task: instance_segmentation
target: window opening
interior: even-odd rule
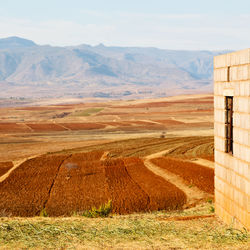
[[[233,154],[233,97],[226,97],[225,103],[226,105],[226,109],[225,116],[226,114],[225,125],[226,139],[225,148],[225,152]]]

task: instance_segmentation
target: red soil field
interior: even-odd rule
[[[129,121],[133,124],[144,125],[154,125],[156,124],[152,122],[140,121]]]
[[[33,107],[27,107],[15,108],[15,110],[33,111],[44,111],[48,110],[53,111],[67,109],[71,109],[71,107],[61,107],[55,106],[57,107],[51,106],[35,106]]]
[[[120,214],[126,214],[135,212],[146,211],[149,201],[149,197],[141,187],[129,176],[123,161],[122,159],[118,159],[114,160],[108,160],[103,163],[105,167],[105,173],[108,186],[108,191],[110,195],[112,202],[112,212]]]
[[[0,123],[0,133],[16,132],[17,133],[26,132],[30,132],[30,130],[25,124],[9,123]]]
[[[43,156],[36,158],[28,160],[22,164],[10,174],[10,176],[0,183],[0,212],[8,215],[17,216],[35,216],[39,214],[49,197],[49,193],[53,183],[58,171],[58,168],[62,162],[69,156],[65,155],[58,156],[54,155],[52,156]]]
[[[69,160],[74,161],[99,161],[103,155],[105,153],[102,151],[96,151],[98,150],[84,153],[76,153],[71,156]]]
[[[112,212],[120,214],[157,210],[161,210],[180,209],[186,200],[185,194],[173,185],[152,173],[146,168],[141,160],[136,158],[116,159],[108,159],[104,161],[100,161],[103,154],[100,150],[95,152],[81,153],[70,155],[57,155],[43,156],[28,160],[22,164],[10,174],[11,175],[0,184],[0,213],[11,216],[38,216],[43,209],[51,216],[61,216],[70,215],[74,212],[78,212],[90,209],[94,206],[97,207],[112,199]]]
[[[101,165],[101,161],[83,161],[75,156],[66,160],[60,168],[59,172],[54,185],[49,199],[46,205],[46,210],[50,216],[70,215],[74,212],[77,212],[90,209],[94,206],[98,207],[102,204],[106,203],[109,199],[104,169]]]
[[[35,132],[40,132],[57,131],[65,131],[66,129],[61,126],[58,125],[53,123],[41,124],[37,124],[37,123],[35,124],[25,124],[28,126]]]
[[[97,129],[101,129],[107,127],[103,124],[97,123],[59,123],[59,125],[61,125],[71,130],[88,130]]]
[[[149,197],[149,201],[147,209],[151,211],[160,210],[167,210],[180,209],[185,204],[186,200],[186,195],[179,189],[174,185],[168,182],[161,177],[154,174],[149,170],[145,166],[142,160],[138,158],[124,158],[124,162],[129,175],[146,193]]]
[[[154,159],[150,160],[156,165],[183,178],[189,185],[194,185],[198,187],[200,189],[208,193],[213,194],[214,194],[214,170],[206,167],[195,164],[196,163],[186,162],[178,159],[170,158],[165,158],[162,157]]]
[[[7,171],[13,167],[13,163],[11,162],[0,162],[0,176],[4,175],[6,172],[9,172]]]
[[[141,160],[136,158],[118,159],[112,160],[110,159],[103,162],[92,160],[91,152],[84,154],[76,154],[67,159],[61,166],[46,207],[48,214],[52,216],[69,215],[73,212],[77,212],[90,209],[94,206],[97,207],[105,203],[110,199],[112,200],[112,213],[125,214],[144,211],[177,209],[182,207],[186,200],[185,194],[173,185],[158,177],[152,173],[146,168]]]
[[[125,122],[104,122],[102,123],[106,125],[117,126],[124,126],[132,124],[131,123],[127,121],[123,121]]]

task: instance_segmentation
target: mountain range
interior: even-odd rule
[[[17,37],[0,38],[0,98],[11,97],[64,97],[68,96],[89,97],[128,98],[157,97],[176,94],[207,92],[212,92],[213,56],[224,53],[226,51],[185,51],[167,50],[155,48],[127,47],[109,47],[102,44],[95,46],[85,45],[61,47],[57,47],[48,45],[39,45],[29,40]]]

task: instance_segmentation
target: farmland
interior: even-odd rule
[[[43,105],[35,106],[7,107],[0,107],[0,161],[10,161],[23,159],[35,155],[81,147],[82,146],[99,145],[110,142],[132,139],[150,138],[154,140],[161,137],[168,139],[183,136],[211,136],[213,133],[213,95],[191,95],[187,96],[172,97],[157,99],[122,101],[98,100],[98,102],[87,102],[73,104],[69,104],[57,103],[53,100],[42,101]]]
[[[14,216],[38,216],[44,209],[51,216],[60,216],[70,215],[74,212],[79,212],[91,209],[93,206],[98,207],[112,199],[112,213],[125,214],[137,212],[145,212],[149,211],[181,209],[186,200],[185,194],[174,185],[157,176],[152,173],[144,166],[143,161],[138,158],[109,159],[101,160],[103,152],[97,151],[88,153],[78,153],[71,155],[55,155],[43,156],[31,159],[23,163],[4,180],[0,184],[0,210],[6,214]]]
[[[243,231],[234,231],[222,224],[218,218],[214,217],[213,207],[214,189],[213,174],[213,97],[209,95],[193,95],[146,100],[85,102],[76,104],[61,104],[47,100],[38,106],[2,107],[0,112],[0,237],[2,246],[12,248],[17,245],[21,247],[50,248],[82,247],[91,248],[101,247],[111,248],[115,246],[137,248],[200,248],[205,245],[213,249],[234,249],[238,247],[244,249],[248,243],[248,235]],[[86,218],[81,216],[98,207],[111,203],[109,218]]]
[[[61,104],[42,106],[5,107],[0,109],[0,162],[1,177],[0,188],[0,211],[10,216],[36,216],[45,211],[50,216],[69,216],[73,213],[89,210],[93,207],[98,207],[112,200],[112,212],[116,214],[129,214],[137,212],[143,212],[163,210],[177,210],[196,205],[207,199],[213,198],[213,170],[200,165],[195,164],[195,160],[208,162],[213,165],[212,110],[213,100],[211,95],[196,95],[147,100],[127,101],[113,101],[92,103],[68,104]],[[199,182],[189,179],[193,176],[198,176]]]

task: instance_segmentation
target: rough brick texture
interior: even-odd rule
[[[216,214],[225,222],[239,228],[245,227],[250,230],[250,153],[250,49],[244,50],[214,57],[214,100],[215,158],[215,206]],[[233,96],[233,154],[225,152],[225,144],[226,134],[225,123],[226,119],[225,104],[226,96]]]

